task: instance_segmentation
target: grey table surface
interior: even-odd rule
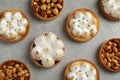
[[[100,79],[103,80],[120,80],[120,73],[112,73],[105,70],[102,67],[99,63],[98,60],[98,55],[99,49],[103,42],[111,38],[113,38],[120,37],[120,22],[115,22],[107,20],[104,16],[101,15],[98,5],[99,5],[99,0],[64,0],[65,6],[63,11],[60,17],[52,21],[46,22],[42,21],[35,17],[33,13],[31,8],[30,3],[31,0],[0,0],[0,12],[1,12],[6,9],[16,8],[21,10],[29,17],[31,24],[30,29],[31,27],[31,30],[28,36],[22,41],[18,43],[7,43],[3,41],[0,41],[0,63],[1,63],[7,60],[14,59],[19,60],[25,63],[29,68],[31,72],[31,80],[64,80],[64,71],[68,63],[73,60],[78,59],[86,59],[91,61],[96,64],[100,72]],[[48,32],[52,32],[56,33],[59,37],[61,37],[65,45],[66,49],[65,57],[61,64],[53,68],[49,69],[42,69],[36,66],[33,62],[30,56],[30,52],[29,50],[31,43],[37,35],[45,33],[47,33]],[[90,9],[95,12],[98,16],[100,20],[101,24],[101,27],[99,32],[95,38],[87,42],[83,43],[78,43],[70,39],[65,31],[65,25],[67,17],[69,14],[69,13],[78,8],[86,8]]]

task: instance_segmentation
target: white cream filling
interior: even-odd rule
[[[37,37],[34,41],[35,45],[36,45],[32,50],[31,52],[33,59],[40,60],[41,60],[44,67],[51,67],[55,62],[56,61],[61,61],[64,57],[64,49],[63,51],[64,46],[63,42],[59,39],[57,39],[57,36],[53,33],[51,32],[46,35],[42,35]],[[35,54],[38,53],[40,54]],[[41,57],[36,57],[39,56]]]
[[[97,75],[96,70],[93,65],[90,64],[86,62],[77,62],[73,63],[70,67],[70,70],[67,76],[68,79],[77,80],[96,80]]]
[[[120,0],[102,0],[102,3],[104,7],[105,12],[108,14],[109,14],[115,18],[119,18],[120,20]]]
[[[74,15],[74,18],[70,20],[69,24],[72,29],[72,32],[74,36],[83,37],[81,38],[86,38],[90,36],[90,35],[94,35],[93,36],[97,33],[97,26],[94,22],[94,18],[90,12],[86,12],[76,11]]]
[[[12,38],[16,39],[16,37],[17,39],[19,35],[19,38],[21,34],[21,36],[26,32],[26,28],[28,24],[28,20],[22,16],[23,15],[19,12],[11,13],[13,12],[6,12],[3,17],[0,21],[0,35],[2,35],[6,36],[6,37],[11,39]]]

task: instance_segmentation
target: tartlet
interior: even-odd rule
[[[60,15],[63,10],[64,6],[64,0],[31,0],[31,5],[33,9],[34,14],[40,19],[43,20],[48,21],[49,20],[53,20],[60,16]]]
[[[64,80],[100,80],[100,77],[98,69],[95,65],[96,64],[94,64],[91,62],[87,60],[83,59],[77,59],[79,60],[75,60],[69,63],[65,71],[64,76]]]
[[[0,66],[0,80],[30,80],[30,72],[28,67],[22,62],[15,60],[11,60],[3,62]]]
[[[120,21],[120,3],[119,5],[120,1],[118,0],[101,0],[100,7],[101,11],[105,17],[106,16],[108,19],[115,21]]]
[[[70,37],[76,41],[80,42],[87,41],[91,40],[94,36],[95,37],[98,32],[100,28],[100,22],[96,14],[92,11],[88,9],[84,8],[80,9],[77,9],[71,13],[68,17],[66,24],[66,28],[68,33]]]
[[[104,43],[103,44],[100,49],[100,51],[99,55],[100,61],[102,65],[106,70],[114,72],[120,72],[120,38],[113,38],[109,40]]]
[[[8,42],[17,42],[22,40],[28,35],[30,27],[30,24],[28,19],[26,15],[21,11],[17,9],[11,9],[3,11],[0,15],[0,39],[1,39]]]
[[[34,62],[40,67],[49,68],[53,67],[57,65],[63,60],[65,53],[65,48],[63,43],[61,39],[54,34],[55,33],[50,32],[50,33],[43,34],[35,38],[35,39],[32,44],[30,48],[30,54]]]

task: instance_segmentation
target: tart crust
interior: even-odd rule
[[[92,65],[95,69],[97,73],[97,79],[95,80],[100,80],[100,76],[98,68],[97,69],[96,65],[89,61],[84,59],[77,59],[79,60],[75,60],[71,62],[68,64],[66,69],[64,73],[64,80],[69,80],[71,79],[67,79],[67,76],[70,70],[70,67],[73,63],[78,62],[82,62],[80,61],[86,62]]]
[[[38,18],[45,21],[50,21],[55,19],[59,17],[61,14],[63,10],[64,6],[64,0],[63,1],[62,7],[63,5],[63,7],[59,13],[59,14],[50,18],[46,18],[41,16],[33,10],[33,12],[36,16]],[[31,6],[33,6],[34,0],[31,0]]]
[[[11,9],[3,11],[0,15],[0,20],[3,18],[4,14],[4,13],[9,12],[14,12],[12,13],[16,12],[20,12],[24,18],[26,18],[28,22],[28,25],[26,27],[26,32],[20,39],[16,40],[12,39],[8,39],[1,35],[0,34],[0,39],[1,39],[5,41],[10,43],[17,42],[21,41],[26,38],[26,37],[29,33],[30,29],[30,23],[28,17],[21,11],[17,9]]]
[[[41,61],[39,61],[32,58],[32,55],[31,53],[33,48],[35,47],[35,43],[34,42],[32,42],[31,46],[30,46],[30,55],[35,64],[39,67],[41,67],[41,68],[46,68],[46,67],[43,66],[42,64]],[[62,62],[62,60],[61,61],[55,61],[55,64],[52,67],[49,67],[50,68],[57,66],[59,63]],[[64,51],[65,52],[65,48],[63,48]],[[61,39],[57,36],[58,39]],[[47,34],[44,34],[47,35]],[[48,68],[48,67],[47,68]]]
[[[97,73],[97,79],[95,80],[100,80],[100,76],[98,68],[97,69],[96,65],[89,61],[84,59],[77,59],[79,60],[75,60],[71,62],[68,64],[64,74],[64,80],[70,80],[68,79],[67,78],[67,74],[68,74],[70,70],[70,67],[73,63],[78,62],[82,62],[80,61],[86,62],[92,65],[95,69]]]
[[[114,17],[109,14],[106,13],[104,9],[104,4],[103,6],[102,2],[100,2],[100,8],[103,15],[110,20],[115,21],[120,21],[120,19]]]
[[[110,68],[106,65],[105,64],[104,60],[102,58],[102,54],[101,56],[103,48],[105,44],[109,41],[113,40],[114,39],[120,39],[120,38],[113,38],[109,40],[108,40],[102,44],[101,49],[100,47],[99,57],[101,65],[107,70],[109,71],[116,72],[120,72],[120,69],[116,70],[114,70]]]
[[[29,75],[30,73],[30,76],[26,79],[24,80],[30,80],[31,76],[31,74],[29,69],[23,62],[16,60],[9,60],[4,62],[0,65],[0,69],[1,67],[2,69],[3,65],[10,65],[10,63],[15,63],[22,64],[23,65],[26,70],[27,68]]]
[[[66,25],[66,29],[69,36],[74,40],[79,42],[83,42],[91,40],[95,35],[96,36],[96,35],[98,32],[100,28],[100,22],[97,16],[94,12],[90,10],[85,8],[80,8],[82,9],[77,9],[70,14],[67,19]],[[97,22],[97,33],[93,36],[89,37],[90,38],[85,38],[77,37],[72,34],[72,30],[69,24],[70,19],[73,18],[74,15],[76,11],[85,11],[89,12],[96,18]]]

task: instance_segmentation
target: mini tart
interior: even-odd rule
[[[0,15],[0,37],[1,39],[6,41],[9,42],[17,42],[23,40],[28,34],[30,29],[30,25],[29,21],[27,17],[22,11],[15,9],[11,9],[3,11]]]
[[[113,72],[120,72],[120,38],[113,38],[109,40],[108,40],[105,42],[103,44],[100,49],[99,56],[100,62],[103,67],[107,70]],[[116,63],[115,59],[116,60],[119,62],[117,64],[119,65],[114,64]]]
[[[118,0],[101,0],[100,6],[101,10],[101,12],[109,19],[115,21],[120,21],[120,3],[119,5],[120,1]]]
[[[69,63],[65,71],[64,76],[64,80],[100,80],[99,72],[96,66],[91,62],[87,60],[83,59],[78,59],[80,60],[75,60]]]
[[[81,42],[87,41],[91,40],[95,35],[96,37],[96,35],[98,32],[100,28],[100,23],[98,18],[96,14],[90,10],[83,8],[81,9],[77,9],[71,13],[68,17],[66,24],[66,28],[68,33],[70,37],[76,41]]]
[[[29,68],[22,62],[15,60],[10,60],[3,62],[0,66],[0,80],[30,80],[30,76],[31,77]]]
[[[55,35],[55,34],[51,32],[49,33],[43,34],[35,38],[35,39],[32,44],[30,48],[30,53],[33,60],[39,67],[49,68],[53,67],[57,65],[63,60],[65,52],[65,48],[63,43],[60,38]]]
[[[49,21],[49,20],[53,20],[59,17],[63,10],[64,7],[64,0],[31,0],[31,6],[32,6],[34,14],[40,19],[42,20]],[[47,10],[42,10],[40,6],[42,6],[42,8]],[[54,10],[54,8],[56,9],[57,7],[58,11]],[[58,14],[55,13],[54,15],[53,12],[58,12]],[[51,7],[50,5],[53,5],[54,7]],[[45,1],[49,1],[49,3]],[[57,4],[61,4],[57,6]],[[46,5],[46,7],[43,6]],[[55,4],[53,5],[53,4]],[[50,12],[50,11],[52,11]],[[42,2],[41,1],[42,1]],[[54,1],[55,1],[55,2]],[[55,6],[54,5],[55,5]],[[61,5],[61,6],[60,5]]]

